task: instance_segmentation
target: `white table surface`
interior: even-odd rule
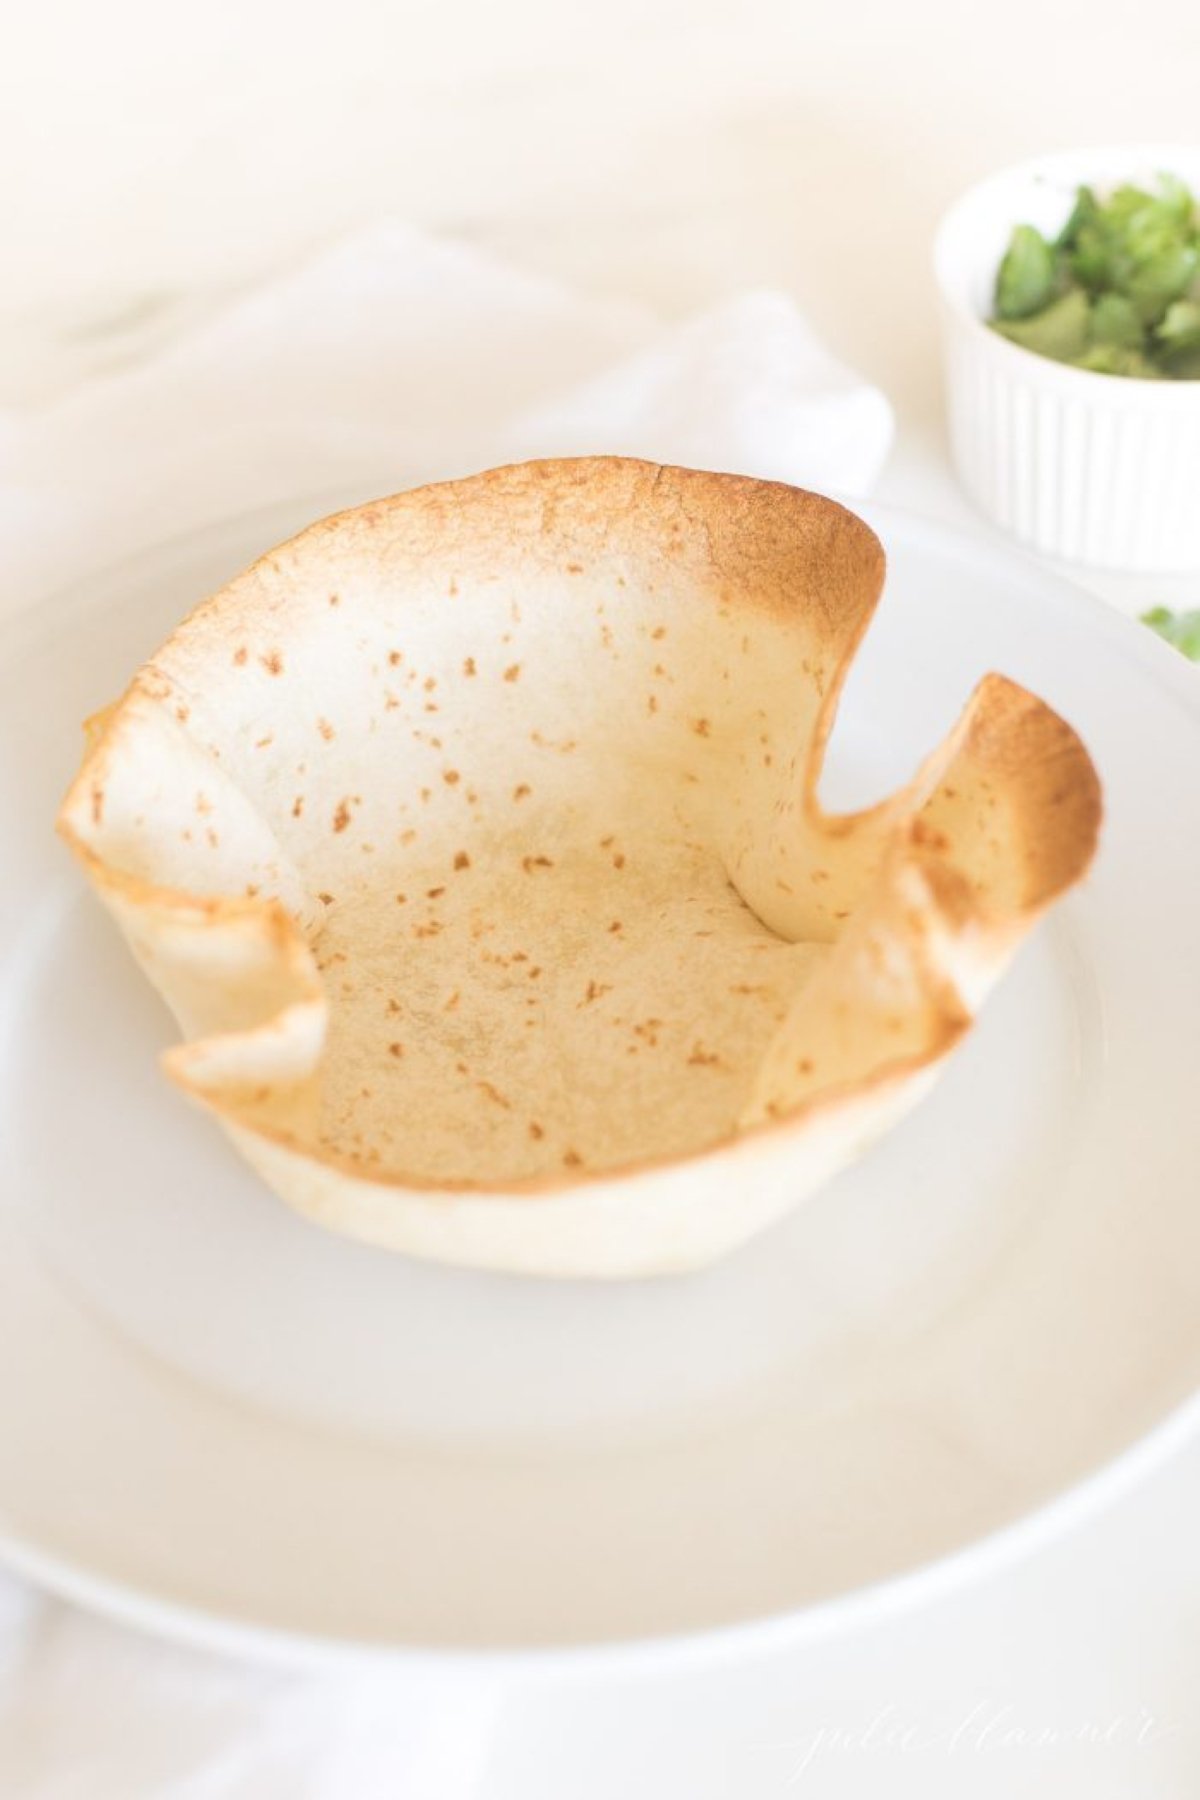
[[[927,0],[899,9],[877,0],[848,9],[760,0],[734,10],[711,0],[616,0],[580,15],[544,0],[438,9],[342,0],[334,33],[311,6],[254,0],[181,14],[137,0],[61,0],[26,11],[0,74],[0,158],[21,175],[0,194],[0,235],[12,251],[0,300],[0,404],[60,392],[89,371],[131,359],[256,275],[387,206],[583,286],[642,298],[673,314],[753,282],[790,287],[835,349],[890,392],[900,436],[878,496],[953,523],[980,525],[952,482],[945,456],[926,243],[936,213],[955,190],[992,165],[1070,142],[1195,136],[1200,16],[1173,0],[1133,30],[1126,16],[1025,0],[988,12]],[[1018,1563],[882,1623],[751,1664],[684,1675],[513,1690],[481,1800],[761,1800],[791,1792],[843,1795],[1191,1800],[1200,1792],[1200,1443],[1192,1443],[1106,1511]],[[1197,602],[1200,581],[1096,584],[1131,611],[1161,599]],[[128,1708],[111,1730],[137,1732]]]

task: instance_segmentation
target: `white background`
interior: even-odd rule
[[[1171,0],[1149,13],[1110,4],[1009,0],[1002,6],[863,0],[853,8],[786,0],[609,0],[587,8],[555,0],[432,0],[175,4],[170,0],[46,0],[18,11],[9,1],[0,74],[0,405],[28,404],[141,354],[252,281],[361,221],[392,211],[458,234],[591,290],[636,296],[673,315],[750,284],[777,283],[794,293],[834,349],[890,393],[901,435],[880,496],[958,521],[970,517],[945,468],[927,244],[940,208],[979,173],[1039,150],[1106,140],[1195,140],[1200,116],[1200,12]],[[755,1800],[782,1793],[967,1795],[1194,1798],[1200,1787],[1200,1452],[1195,1446],[1073,1536],[951,1598],[785,1657],[705,1674],[515,1693],[501,1730],[485,1800],[610,1796]]]

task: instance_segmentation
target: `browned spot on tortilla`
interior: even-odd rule
[[[336,734],[333,725],[326,719],[322,717],[318,717],[317,722],[317,728],[320,735],[325,741],[332,741]]]
[[[914,842],[924,847],[943,852],[950,847],[950,840],[944,832],[930,825],[928,821],[917,816],[912,823],[912,835]],[[1051,795],[1051,803],[1055,803],[1061,796]]]
[[[456,1010],[460,1001],[460,990],[455,990],[448,998],[443,1007],[443,1012],[452,1012]]]
[[[622,929],[622,925],[620,921],[612,921],[608,927],[608,931],[611,933],[619,933]]]
[[[511,1110],[511,1103],[490,1081],[482,1079],[475,1083],[484,1096],[498,1106],[506,1110]]]
[[[601,983],[594,980],[589,980],[584,998],[579,1003],[580,1007],[592,1003],[600,998],[605,994],[612,991],[611,984]]]
[[[578,574],[583,572],[583,565],[578,562],[568,562],[566,565],[566,572],[573,574]]]
[[[340,595],[334,593],[329,596],[328,603],[332,609],[340,606]]]
[[[406,904],[408,897],[406,893],[397,893],[395,897],[398,904]]]
[[[551,859],[543,855],[526,855],[521,858],[523,871],[530,873],[537,868],[550,868],[554,866]]]
[[[248,651],[245,645],[238,647],[235,651],[232,660],[235,666],[244,666],[248,660]]]
[[[336,833],[341,833],[347,828],[351,821],[350,807],[347,799],[342,799],[338,804],[333,816],[332,830]]]
[[[278,676],[282,674],[284,666],[282,655],[277,649],[273,649],[259,658],[262,665],[271,676]]]
[[[403,654],[397,650],[393,650],[388,653],[388,661],[390,666],[395,667],[399,666],[403,659]]]
[[[709,737],[711,729],[710,722],[707,718],[699,718],[690,722],[691,728],[696,735],[705,738]]]
[[[662,624],[653,629],[650,635],[653,640],[658,641],[663,639],[666,634],[666,628]]]
[[[470,856],[464,851],[459,851],[454,858],[453,866],[456,871],[467,870],[470,866]]]
[[[519,801],[529,796],[533,790],[526,784],[523,783],[518,785],[514,788],[512,797],[514,801]]]
[[[568,1149],[564,1154],[562,1161],[565,1167],[574,1168],[582,1167],[583,1160],[579,1153],[573,1149]]]
[[[388,1049],[389,1055],[398,1060],[403,1058],[404,1054],[404,1047],[402,1043],[397,1041],[389,1044]]]
[[[320,892],[317,897],[322,904],[329,907],[335,903],[335,896],[327,892]]]
[[[428,889],[426,898],[435,899],[441,897],[445,892],[445,886],[441,885]]]
[[[544,1138],[545,1134],[543,1127],[536,1121],[530,1121],[528,1127],[528,1133],[531,1139],[538,1141]]]
[[[294,818],[300,818],[303,813],[306,798],[302,795],[297,795],[294,800],[291,811]]]
[[[518,662],[509,666],[505,669],[503,678],[506,682],[511,683],[518,680],[521,672],[521,666]]]
[[[460,773],[456,770],[450,769],[443,772],[443,781],[448,785],[452,786],[457,784],[461,780]]]
[[[721,1059],[718,1053],[706,1051],[701,1045],[697,1044],[692,1049],[687,1059],[688,1066],[711,1067],[720,1066]]]
[[[463,667],[463,674],[467,677],[474,677],[477,672],[475,659],[469,656],[464,660]]]
[[[98,826],[102,820],[105,797],[103,788],[98,785],[94,785],[91,790],[91,814],[93,823]]]
[[[617,852],[612,856],[612,863],[615,869],[620,870],[625,866],[626,858],[623,853]]]

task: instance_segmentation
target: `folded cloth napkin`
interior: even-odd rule
[[[181,341],[32,414],[0,416],[0,524],[7,610],[30,605],[49,590],[149,543],[275,502],[370,495],[531,455],[615,452],[770,477],[856,496],[870,488],[888,452],[893,423],[886,399],[830,357],[785,295],[752,292],[672,326],[631,305],[585,298],[392,222],[374,228],[235,304]],[[265,1670],[141,1639],[0,1575],[0,1794],[14,1800],[374,1800],[452,1800],[482,1793],[488,1746],[503,1694],[488,1677],[367,1662],[323,1674]]]

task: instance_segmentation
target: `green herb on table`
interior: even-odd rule
[[[1174,612],[1164,606],[1157,606],[1142,615],[1142,620],[1186,656],[1195,661],[1200,661],[1200,610]]]
[[[996,277],[992,328],[1015,343],[1055,360],[1100,373],[1145,379],[1200,379],[1200,209],[1190,190],[1174,176],[1161,175],[1156,192],[1125,184],[1101,200],[1090,187],[1080,187],[1071,216],[1053,241],[1029,224],[1016,225]]]

